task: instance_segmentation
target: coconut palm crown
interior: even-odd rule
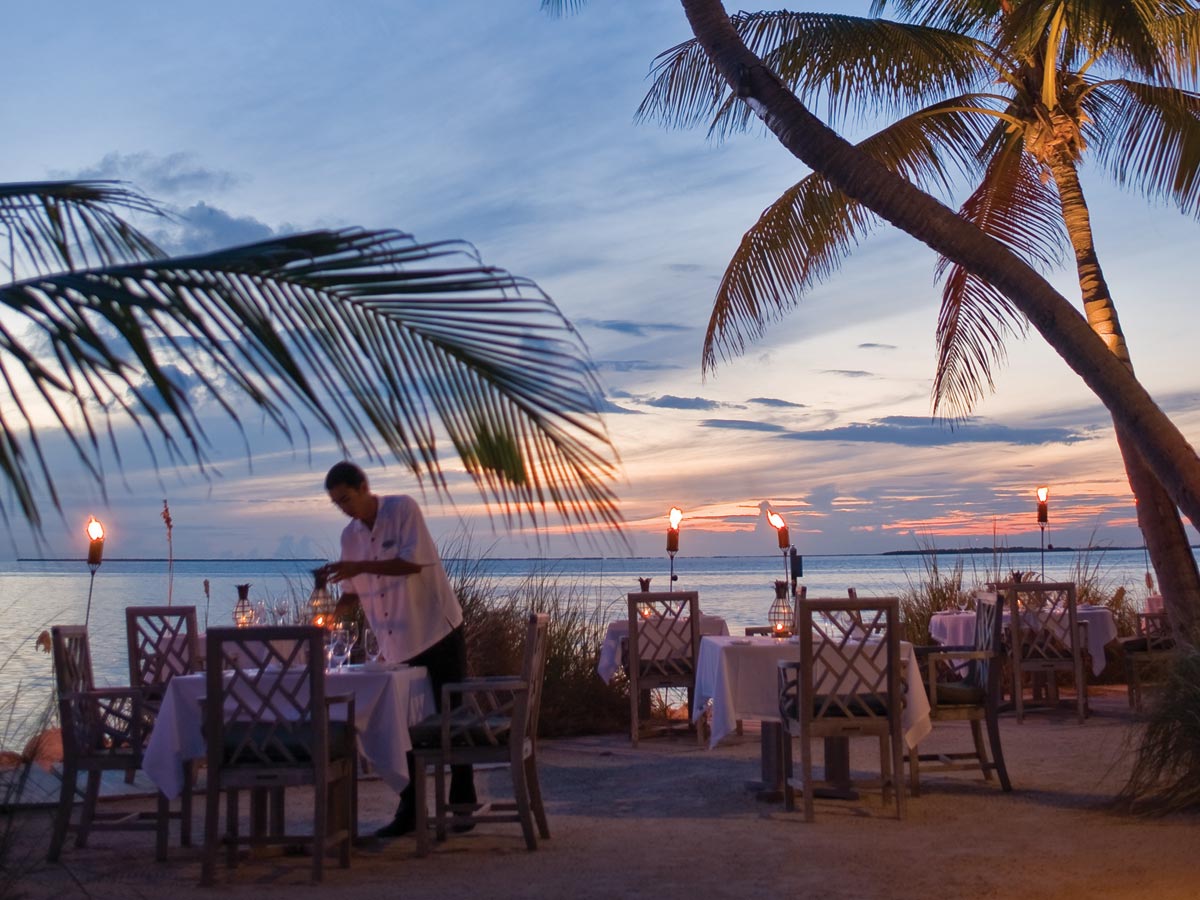
[[[453,483],[443,468],[447,443],[486,502],[509,525],[544,521],[553,513],[571,526],[620,526],[611,482],[618,462],[599,413],[601,393],[587,350],[576,331],[535,283],[482,263],[471,246],[460,241],[422,243],[399,231],[351,229],[307,232],[179,259],[166,256],[130,219],[164,213],[158,205],[121,182],[75,181],[0,185],[0,235],[6,237],[8,278],[0,283],[0,472],[7,489],[0,497],[0,516],[19,515],[39,530],[42,504],[62,505],[44,436],[62,430],[83,467],[103,485],[106,465],[130,439],[143,442],[155,459],[212,468],[204,418],[216,409],[240,426],[246,408],[256,409],[288,439],[310,439],[310,426],[333,436],[344,453],[353,445],[373,460],[396,459],[432,490],[448,497]]]
[[[818,13],[739,13],[731,18],[743,41],[798,95],[823,101],[833,119],[895,120],[859,142],[857,146],[924,189],[950,196],[969,178],[977,184],[959,213],[1039,268],[1059,265],[1083,204],[1056,180],[1066,166],[1076,169],[1085,152],[1119,185],[1174,204],[1188,216],[1200,212],[1200,98],[1193,89],[1200,61],[1200,15],[1194,2],[1013,2],[909,0],[891,4],[908,22]],[[719,286],[704,345],[703,366],[739,353],[808,289],[830,275],[880,219],[814,172],[787,190],[745,235]],[[944,288],[937,333],[938,364],[934,387],[934,410],[962,416],[992,387],[993,365],[1003,359],[1003,338],[1025,329],[1025,322],[1002,293],[963,268],[941,262]],[[674,47],[656,59],[653,85],[638,114],[681,126],[705,123],[716,137],[748,127],[758,120],[715,71],[695,40]],[[875,0],[872,17],[888,4]]]

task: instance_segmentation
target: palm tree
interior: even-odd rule
[[[1061,2],[910,2],[896,3],[921,21],[911,24],[835,15],[782,13],[738,14],[732,21],[737,32],[791,88],[805,93],[823,90],[832,110],[871,113],[901,109],[899,120],[858,144],[860,149],[920,185],[950,191],[964,173],[980,182],[959,213],[982,230],[1044,267],[1058,259],[1064,225],[1073,247],[1088,321],[1132,374],[1129,355],[1097,257],[1078,171],[1082,151],[1090,143],[1118,180],[1173,200],[1186,212],[1195,212],[1200,194],[1200,98],[1173,82],[1198,60],[1193,45],[1183,39],[1197,22],[1192,3],[1165,3],[1129,11],[1128,4]],[[712,368],[717,352],[737,352],[775,316],[794,305],[802,290],[829,274],[878,219],[818,171],[788,190],[745,236],[720,285],[705,344],[704,365]],[[1002,338],[1024,325],[1006,296],[966,267],[943,259],[938,269],[947,275],[938,330],[939,362],[934,391],[935,408],[964,414],[992,383],[992,364],[1002,357]],[[660,56],[655,84],[639,113],[686,125],[715,115],[712,128],[722,134],[750,123],[750,109],[721,84],[698,41],[689,41]],[[1177,509],[1136,450],[1129,431],[1118,423],[1117,435],[1162,589],[1176,608],[1200,606],[1200,578]],[[1126,79],[1128,72],[1153,80],[1154,84]],[[871,14],[880,14],[885,2],[876,0]]]
[[[618,462],[598,411],[600,392],[583,340],[535,283],[482,263],[469,245],[456,241],[421,243],[400,232],[353,229],[301,233],[186,258],[169,258],[128,219],[163,212],[155,203],[121,183],[90,181],[0,185],[0,234],[7,235],[9,278],[0,291],[0,471],[13,499],[0,512],[5,520],[17,512],[36,530],[41,529],[40,496],[61,510],[61,499],[43,443],[43,431],[61,428],[83,467],[103,486],[105,450],[120,458],[123,425],[164,459],[208,468],[209,448],[199,406],[213,405],[240,426],[239,409],[246,401],[291,440],[308,437],[311,424],[333,436],[344,451],[352,444],[372,459],[395,458],[438,494],[448,495],[443,446],[447,440],[485,500],[508,524],[544,522],[552,513],[573,527],[620,526],[620,517],[610,485]]]

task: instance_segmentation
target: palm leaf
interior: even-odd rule
[[[120,458],[114,419],[131,421],[149,445],[154,437],[171,458],[206,464],[206,437],[195,407],[207,399],[238,422],[235,395],[249,400],[292,440],[312,420],[343,443],[351,438],[377,459],[380,445],[439,493],[447,490],[437,436],[442,429],[486,500],[498,504],[507,522],[538,521],[551,508],[575,525],[619,524],[610,482],[615,457],[598,413],[599,388],[581,339],[534,283],[481,263],[463,242],[419,243],[400,232],[349,230],[294,235],[207,254],[41,276],[0,287],[0,303],[28,321],[34,341],[0,330],[0,374],[18,416],[0,421],[0,467],[28,521],[39,522],[32,484],[36,481],[58,503],[54,480],[38,440],[38,411],[23,401],[30,389],[66,432],[86,468],[101,473],[101,432]],[[195,384],[191,397],[180,384]]]
[[[1135,188],[1150,198],[1170,199],[1188,216],[1200,214],[1200,95],[1179,89],[1126,80],[1117,80],[1099,85],[1090,92],[1086,107],[1092,121],[1086,125],[1085,135],[1095,149],[1096,157],[1118,184]]]
[[[719,285],[702,352],[702,369],[712,371],[718,354],[726,359],[742,354],[747,343],[764,336],[767,323],[777,319],[796,304],[803,293],[835,272],[857,243],[872,229],[878,220],[861,205],[833,187],[821,176],[814,173],[793,186],[767,209],[742,240]],[[859,148],[921,186],[951,190],[956,176],[977,174],[978,168],[972,149],[982,141],[991,120],[971,108],[977,97],[956,97],[898,121],[860,143]]]
[[[911,25],[835,14],[768,12],[736,14],[731,19],[745,42],[800,97],[819,92],[835,118],[854,112],[871,115],[887,112],[909,112],[931,100],[978,88],[991,72],[984,63],[986,48],[968,36]],[[696,40],[684,42],[657,56],[652,68],[652,85],[636,113],[638,121],[655,120],[676,128],[711,122],[711,133],[721,137],[746,129],[759,121],[717,74]]]
[[[121,217],[121,212],[161,215],[162,211],[155,203],[122,183],[111,181],[0,183],[0,230],[10,251],[8,260],[0,263],[9,273],[8,280],[93,266],[112,265],[143,258],[163,255],[153,242]]]
[[[951,265],[944,257],[938,264],[938,277],[944,277],[943,296],[935,338],[938,360],[932,392],[935,413],[958,419],[970,413],[975,403],[994,390],[993,368],[1005,362],[1004,339],[1025,333],[1028,324],[1002,292],[957,264]],[[1056,191],[1041,179],[1041,167],[1023,151],[1017,138],[994,154],[980,184],[960,209],[960,214],[1022,257],[1045,269],[1061,265],[1067,240]]]

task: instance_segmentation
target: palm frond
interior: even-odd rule
[[[859,241],[873,228],[878,219],[815,173],[792,187],[767,209],[742,240],[719,285],[702,350],[702,370],[713,371],[718,354],[725,360],[741,354],[748,343],[763,336],[767,323],[777,319],[796,304],[802,294],[834,272]],[[957,97],[900,120],[860,143],[859,148],[921,186],[951,190],[957,175],[976,175],[979,170],[972,149],[982,140],[990,122],[984,114],[969,109],[975,98]]]
[[[895,10],[896,18],[937,28],[968,34],[984,35],[989,34],[1001,12],[1001,0],[873,0],[870,9],[870,16],[880,16],[889,8]]]
[[[58,181],[0,184],[0,237],[6,246],[0,249],[0,270],[7,271],[9,280],[89,267],[112,265],[144,258],[164,255],[151,240],[121,217],[121,212],[163,215],[157,204],[121,182],[111,181]]]
[[[54,480],[38,445],[37,411],[21,403],[28,387],[68,434],[85,466],[100,471],[100,432],[119,450],[113,418],[131,420],[148,442],[154,436],[170,455],[204,464],[207,443],[197,404],[212,401],[236,422],[238,395],[257,406],[291,440],[311,419],[342,442],[349,436],[378,459],[378,443],[439,493],[446,489],[437,437],[441,426],[485,499],[498,504],[507,522],[537,521],[551,508],[573,525],[620,523],[609,482],[617,462],[600,417],[598,384],[580,337],[536,284],[480,262],[471,247],[460,242],[420,243],[399,232],[350,229],[299,234],[188,258],[162,259],[34,278],[0,287],[0,303],[27,320],[34,341],[0,330],[0,373],[19,417],[0,422],[0,467],[29,522],[39,522],[29,485],[35,477],[54,498]]]
[[[991,72],[983,62],[987,48],[965,35],[874,19],[819,13],[764,12],[735,14],[731,19],[745,42],[798,96],[820,95],[834,119],[851,114],[874,115],[885,111],[906,113],[928,101],[979,87]],[[655,120],[672,127],[691,127],[711,120],[711,133],[721,137],[744,130],[759,122],[719,76],[695,40],[680,44],[657,56],[652,68],[653,83],[636,114],[638,121]]]
[[[1152,26],[1153,34],[1171,64],[1176,83],[1180,86],[1195,90],[1200,84],[1200,9],[1194,8],[1196,4],[1185,4],[1190,8],[1156,18]]]
[[[1085,134],[1095,149],[1097,159],[1120,186],[1134,188],[1150,198],[1170,200],[1185,214],[1193,216],[1200,214],[1200,94],[1127,80],[1119,80],[1100,84],[1090,92],[1086,107],[1092,120],[1085,125]]]
[[[994,368],[1005,361],[1004,341],[1007,337],[1025,334],[1027,323],[1001,291],[967,270],[942,258],[936,273],[944,280],[942,301],[935,338],[938,360],[932,392],[934,412],[954,419],[969,415],[975,403],[994,390]],[[1035,265],[1045,268],[1061,265],[1066,244],[1066,236],[1056,192],[1040,179],[1040,166],[1022,150],[1018,139],[994,155],[980,184],[960,210],[961,215]]]

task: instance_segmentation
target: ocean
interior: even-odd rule
[[[92,578],[84,560],[0,562],[0,747],[17,747],[51,699],[52,658],[36,647],[36,636],[51,625],[84,623],[91,588],[89,631],[97,685],[128,684],[124,607],[167,603],[169,585],[173,605],[196,605],[200,626],[231,624],[237,584],[250,583],[250,600],[271,605],[278,600],[304,601],[312,585],[311,570],[325,560],[176,560],[170,579],[166,560],[105,560]],[[606,620],[624,615],[624,594],[638,588],[637,578],[651,577],[651,590],[668,590],[670,562],[665,556],[650,558],[488,559],[446,563],[451,575],[468,567],[478,571],[499,594],[519,589],[530,577],[559,585],[595,605]],[[698,590],[704,612],[725,617],[732,632],[752,624],[763,624],[774,593],[772,582],[789,574],[782,554],[752,557],[675,557],[676,590]],[[915,554],[803,556],[803,583],[811,596],[844,596],[847,587],[856,587],[862,595],[901,595],[925,579],[927,561]],[[1045,580],[1076,580],[1080,566],[1111,591],[1123,585],[1133,598],[1145,598],[1145,551],[1104,549],[1089,551],[1048,551],[1044,559]],[[965,585],[981,584],[1000,572],[1044,570],[1040,552],[958,553],[941,551],[937,563],[947,573],[962,559]]]

